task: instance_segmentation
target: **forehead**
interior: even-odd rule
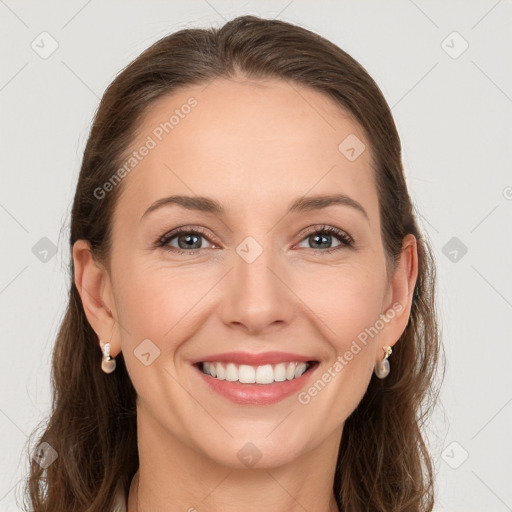
[[[369,144],[360,126],[329,97],[312,89],[280,80],[217,79],[210,83],[186,87],[163,97],[152,104],[141,121],[131,151],[137,151],[144,146],[151,147],[123,180],[123,201],[131,203],[131,209],[139,211],[157,199],[175,193],[215,197],[235,209],[236,203],[270,208],[273,204],[310,194],[342,192],[367,205],[367,210],[376,209],[376,193],[374,185]],[[353,146],[357,153],[366,147],[356,159],[346,157],[347,146]]]

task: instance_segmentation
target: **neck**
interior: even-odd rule
[[[341,433],[341,428],[315,448],[284,464],[257,468],[236,468],[220,464],[196,450],[190,449],[187,444],[158,428],[153,420],[138,418],[139,468],[131,482],[126,512],[144,512],[164,510],[181,510],[193,512],[208,510],[212,512],[260,512],[263,507],[276,512],[302,512],[307,509],[325,512],[339,512],[333,492],[333,480]],[[171,502],[174,508],[169,508]]]
[[[127,512],[144,512],[150,509],[149,507],[143,507],[140,503],[139,499],[140,477],[140,473],[138,469],[132,480],[129,491],[129,497],[127,505]],[[318,510],[325,510],[325,512],[340,512],[336,502],[334,494],[331,494],[327,508],[321,508]],[[297,502],[298,508],[292,508],[286,510],[296,510],[300,509],[302,511],[306,509]],[[197,512],[196,508],[190,507],[186,512]],[[222,510],[220,507],[218,510]]]

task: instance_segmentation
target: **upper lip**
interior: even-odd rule
[[[256,366],[267,364],[276,364],[284,362],[302,362],[315,361],[313,357],[287,352],[280,352],[273,351],[255,354],[247,352],[231,352],[214,354],[195,359],[191,364],[196,364],[202,362],[231,362],[238,365],[242,364]]]

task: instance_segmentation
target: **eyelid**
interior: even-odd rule
[[[207,230],[199,226],[191,225],[182,225],[167,232],[159,238],[157,240],[155,244],[156,248],[162,248],[170,252],[194,254],[204,249],[205,248],[186,250],[169,246],[167,245],[171,239],[181,235],[190,233],[199,235],[206,239],[211,244],[215,246],[221,245],[217,243],[215,237],[210,234]]]
[[[208,231],[207,235],[207,230],[199,226],[191,225],[182,225],[184,226],[179,226],[163,234],[158,240],[158,242],[162,242],[167,241],[172,238],[183,233],[193,233],[200,234],[206,238],[214,238]]]
[[[190,233],[199,235],[208,240],[208,242],[218,248],[221,244],[217,243],[215,237],[210,234],[208,230],[199,226],[191,225],[184,225],[173,229],[160,237],[155,244],[155,248],[162,248],[172,253],[193,255],[207,248],[193,249],[182,249],[167,245],[170,240],[182,234],[186,234]],[[323,233],[336,238],[340,241],[340,245],[330,248],[317,250],[313,248],[307,248],[315,252],[328,254],[343,249],[353,249],[355,242],[352,236],[344,230],[330,225],[315,225],[307,227],[297,236],[300,236],[299,245],[309,235],[317,233]]]
[[[345,239],[346,243],[353,244],[356,242],[351,235],[346,231],[340,228],[335,227],[330,225],[315,225],[307,228],[301,233],[301,241],[307,236],[314,233],[327,233],[330,235],[335,235],[341,238]]]

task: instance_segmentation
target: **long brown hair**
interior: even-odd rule
[[[102,97],[85,149],[71,214],[70,247],[79,239],[89,240],[95,259],[108,268],[113,211],[123,183],[99,200],[94,192],[114,175],[131,143],[144,113],[158,98],[188,85],[206,84],[217,77],[275,78],[306,86],[324,93],[355,119],[363,129],[370,144],[376,185],[378,190],[383,243],[388,261],[393,268],[406,234],[413,233],[418,241],[419,271],[408,324],[392,355],[392,371],[386,380],[372,378],[364,398],[345,423],[338,456],[333,490],[340,510],[353,512],[432,511],[434,494],[433,467],[421,428],[438,395],[437,363],[441,353],[435,303],[435,269],[431,248],[418,228],[417,217],[407,190],[401,159],[401,144],[389,107],[375,82],[361,65],[336,45],[308,30],[283,21],[241,15],[218,29],[184,29],[156,41],[114,79]],[[132,478],[138,467],[136,420],[136,393],[126,369],[122,353],[117,356],[117,370],[108,376],[100,370],[101,354],[98,337],[88,322],[74,281],[73,262],[71,258],[69,302],[55,344],[52,365],[52,410],[42,433],[38,434],[37,445],[46,441],[58,454],[57,460],[45,468],[31,457],[25,496],[34,512],[105,511],[112,506],[112,492],[122,474]]]

